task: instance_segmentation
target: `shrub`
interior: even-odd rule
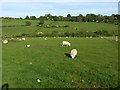
[[[26,26],[30,26],[31,24],[31,22],[30,21],[26,21]]]

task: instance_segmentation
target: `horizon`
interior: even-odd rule
[[[79,16],[77,15],[82,14],[84,16],[87,14],[96,14],[96,15],[100,14],[104,16],[106,15],[107,16],[111,16],[113,14],[118,14],[118,2],[67,2],[69,3],[63,2],[59,2],[61,3],[55,2],[3,2],[1,13],[0,17],[8,17],[21,18],[19,17],[25,18],[27,16],[37,16],[35,17],[44,16],[46,14],[50,14],[54,16],[61,16],[65,17],[68,15],[66,14],[71,14],[71,16]]]
[[[12,17],[4,16],[6,17],[1,16],[3,17],[0,16],[0,18],[23,18],[23,19],[27,16],[23,17]],[[60,16],[56,15],[53,15],[49,13],[47,13],[53,16],[56,16],[58,17],[63,15],[58,15]],[[112,16],[112,14],[110,15],[103,15],[102,14],[99,15],[105,16]],[[67,17],[67,16],[69,13],[65,16],[62,17]],[[76,16],[74,17],[79,16],[79,15],[74,16],[76,15],[74,15],[73,17]],[[87,13],[89,14],[93,14],[95,13]],[[41,16],[37,17],[36,16],[34,17],[39,18]],[[46,13],[45,15],[41,15],[43,16],[47,15]],[[82,16],[84,16],[84,17],[88,14]],[[100,14],[94,14],[97,15],[98,15]],[[29,17],[31,16],[26,15]],[[115,15],[117,15],[116,13]],[[32,16],[34,16],[33,14]],[[72,17],[72,15],[70,16]]]

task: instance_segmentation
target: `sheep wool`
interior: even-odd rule
[[[64,45],[67,46],[71,46],[71,44],[67,41],[63,41],[62,44],[63,47]]]
[[[23,38],[21,39],[25,41],[27,39]]]
[[[72,49],[70,55],[72,58],[73,60],[77,54],[77,50],[76,49]]]
[[[5,44],[8,44],[8,40],[3,40],[4,45]]]
[[[30,47],[30,45],[27,45],[27,47]]]

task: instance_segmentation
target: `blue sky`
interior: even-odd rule
[[[106,15],[117,14],[118,12],[118,3],[116,2],[79,2],[75,1],[69,2],[36,2],[38,1],[34,2],[21,2],[23,1],[19,2],[11,2],[5,1],[7,2],[3,2],[1,7],[2,15],[0,15],[1,18],[1,16],[8,17],[25,17],[26,15],[30,16],[34,16],[38,17],[42,15],[44,15],[50,13],[50,14],[60,16],[58,15],[67,16],[65,15],[70,14],[74,16],[81,14],[85,15],[90,13]]]

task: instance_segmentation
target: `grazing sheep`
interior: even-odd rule
[[[27,47],[30,47],[30,45],[27,45]]]
[[[21,39],[25,41],[27,39],[23,38]]]
[[[40,79],[37,79],[37,82],[40,82]]]
[[[92,36],[89,37],[92,38]]]
[[[95,21],[98,23],[100,21]]]
[[[118,41],[118,37],[116,35],[116,41]]]
[[[76,49],[72,49],[70,55],[72,58],[73,60],[77,54],[77,50]]]
[[[38,32],[38,34],[43,34],[43,32]]]
[[[14,38],[11,38],[12,41]]]
[[[21,39],[18,40],[21,41]]]
[[[29,63],[32,64],[32,62]]]
[[[3,42],[4,44],[8,44],[8,40],[4,40]]]
[[[63,47],[64,45],[67,46],[71,46],[71,44],[67,41],[63,41],[62,44]]]

